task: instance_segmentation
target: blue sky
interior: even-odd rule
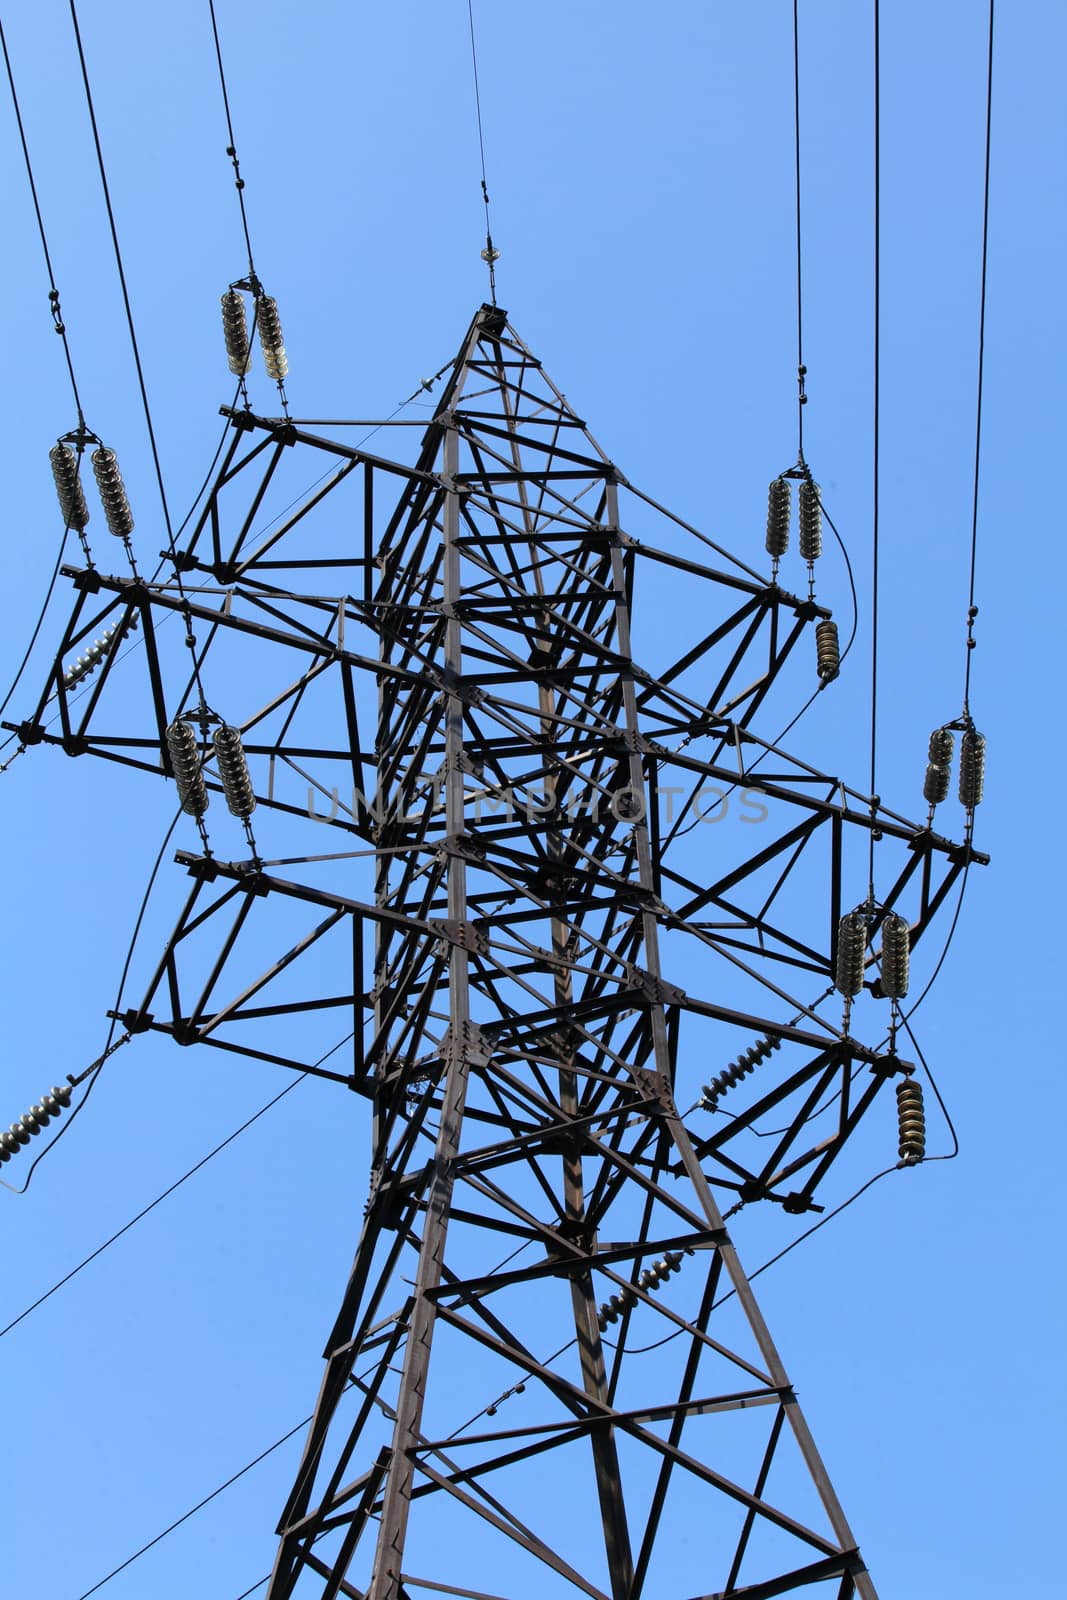
[[[1064,528],[1058,470],[1064,418],[1065,116],[1061,80],[1067,13],[1049,0],[1017,0],[998,14],[974,715],[990,739],[990,773],[976,837],[994,864],[973,876],[952,951],[915,1027],[960,1131],[960,1159],[894,1175],[760,1280],[760,1297],[882,1594],[996,1596],[1023,1583],[1032,1600],[1060,1592],[1055,1517],[1063,1385],[1048,1355],[1061,1345],[1062,1055],[1054,1019],[1060,758],[1053,687],[1061,680],[1057,564]],[[796,454],[791,9],[783,0],[748,4],[481,3],[475,6],[500,303],[630,479],[758,566],[767,482]],[[0,1342],[6,1420],[5,1561],[13,1593],[72,1600],[306,1415],[363,1207],[366,1128],[307,1083]],[[486,288],[466,4],[217,4],[257,265],[284,318],[294,409],[304,416],[382,417],[451,356]],[[881,795],[915,817],[929,729],[959,711],[974,445],[986,8],[969,0],[883,6]],[[80,15],[168,495],[183,516],[212,458],[228,387],[216,298],[245,265],[205,2],[170,12],[85,0]],[[807,456],[851,553],[861,594],[859,640],[842,680],[790,737],[791,749],[862,788],[866,782],[872,482],[872,7],[843,0],[801,0]],[[6,851],[4,1122],[99,1053],[141,888],[173,810],[165,785],[35,749],[1,775]],[[85,1111],[21,1198],[2,1192],[3,1326],[283,1086],[284,1079],[141,1038],[111,1062]],[[65,4],[8,5],[4,18],[86,416],[122,459],[145,566],[165,542]],[[61,537],[46,452],[74,417],[9,104],[0,128],[6,202],[4,687],[16,669]],[[100,1592],[232,1600],[270,1567],[272,1529],[295,1457],[279,1452]],[[164,867],[133,969],[142,987],[183,888],[176,868]],[[29,712],[67,609],[59,591],[13,711]],[[890,1162],[892,1128],[866,1130],[856,1180]],[[819,592],[847,617],[847,582],[828,554]],[[737,1241],[749,1267],[782,1242],[755,1225]],[[784,703],[799,704],[813,686],[800,674]],[[931,1150],[947,1144],[931,1114]]]

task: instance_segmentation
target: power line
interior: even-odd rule
[[[969,716],[969,703],[972,656],[975,642],[974,637],[976,564],[982,435],[982,422],[990,198],[992,91],[993,83],[995,0],[990,0],[988,18],[988,40],[986,86],[984,171],[977,384],[975,450],[969,576],[967,632],[963,710],[965,717]]]
[[[313,1419],[309,1416],[296,1425],[192,1507],[80,1596],[77,1600],[86,1600],[179,1527],[203,1509],[226,1490],[300,1431]],[[263,1580],[253,1587],[260,1587]]]
[[[99,132],[75,1],[68,0],[97,160],[135,365],[168,540],[173,551],[174,538],[160,460],[133,316]]]
[[[250,280],[254,287],[258,281],[255,268],[244,194],[245,182],[241,175],[237,151],[214,0],[209,0],[209,10],[217,64],[229,140],[227,152],[234,170],[234,180],[238,198],[247,254]]]
[[[64,530],[59,549],[40,611],[31,634],[30,639],[10,686],[0,706],[0,717],[5,712],[18,686],[35,646],[53,594],[66,548],[70,530],[68,525]]]
[[[180,1177],[62,1277],[0,1330],[0,1338],[4,1337],[87,1267],[248,1129],[309,1075],[305,1072],[296,1077]]]
[[[793,0],[793,71],[794,107],[795,202],[797,334],[798,430],[798,463],[804,465],[803,421],[806,398],[805,380],[806,376],[803,347],[802,239],[801,200],[801,133],[800,110],[799,25],[799,0]]]
[[[822,1217],[777,1253],[748,1275],[751,1281],[776,1264],[821,1228],[840,1215],[860,1198],[876,1183],[893,1172],[900,1170],[900,1163],[895,1163],[874,1175],[842,1203]],[[732,1289],[713,1304],[712,1310],[716,1309],[737,1293]]]
[[[468,11],[476,114],[481,170],[481,188],[485,211],[486,239],[485,247],[481,253],[488,266],[491,302],[496,307],[495,261],[500,257],[492,241],[490,221],[490,201],[487,186],[485,149],[473,7],[473,0],[468,0]]]
[[[64,320],[61,309],[59,292],[56,282],[24,126],[5,34],[0,20],[0,38],[19,136],[50,286],[49,298],[51,314],[55,331],[61,338],[80,428],[84,428],[84,417]]]
[[[874,0],[874,186],[873,349],[872,584],[870,725],[870,798],[871,820],[868,850],[868,900],[874,905],[874,869],[875,823],[877,807],[877,736],[879,576],[880,446],[880,336],[881,332],[880,279],[881,268],[880,225],[881,114],[880,99],[880,0]]]
[[[76,410],[79,430],[85,430],[85,421],[50,251],[11,62],[5,33],[0,20],[0,42],[28,181],[49,283],[49,306],[54,329],[61,339]],[[0,716],[5,711],[21,679],[37,641],[55,586],[70,531],[69,524],[65,529],[43,603],[24,654],[9,688],[0,706]]]
[[[170,840],[183,813],[180,809],[175,815],[166,831],[148,878],[140,903],[123,965],[113,1011],[118,1013],[121,1009],[125,986],[152,890]],[[113,1018],[110,1024],[103,1053],[91,1076],[85,1094],[66,1119],[61,1124],[54,1137],[36,1156],[29,1168],[25,1182],[20,1189],[4,1184],[16,1194],[25,1194],[38,1165],[51,1151],[67,1131],[86,1102],[98,1079],[100,1070],[113,1049],[118,1018]]]
[[[102,1254],[113,1244],[226,1148],[278,1103],[309,1075],[311,1068],[302,1072],[283,1089],[257,1109],[252,1115],[126,1223],[0,1330],[0,1338],[5,1336]],[[312,1064],[313,1069],[321,1066],[353,1038],[352,1031],[338,1041]]]
[[[959,1152],[959,1141],[954,1124],[933,1074],[909,1023],[908,1018],[915,1009],[914,1005],[909,1012],[900,1019],[918,1056],[946,1123],[953,1141],[953,1148],[950,1153],[929,1157],[924,1156],[923,1161],[943,1161],[955,1159]]]
[[[940,955],[923,989],[908,1009],[902,1013],[902,1020],[905,1024],[927,997],[935,982],[949,953],[959,922],[967,886],[972,858],[969,853],[964,867],[960,885],[960,889],[951,923]]]
[[[249,1600],[249,1597],[269,1581],[270,1574],[266,1574],[263,1578],[244,1591],[236,1600]]]

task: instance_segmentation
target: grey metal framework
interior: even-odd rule
[[[225,680],[262,807],[302,845],[288,857],[226,860],[210,845],[177,854],[192,879],[186,902],[141,1004],[122,1017],[127,1026],[314,1073],[371,1102],[370,1186],[353,1268],[326,1348],[325,1374],[292,1492],[283,1510],[269,1598],[569,1595],[763,1600],[801,1588],[873,1600],[874,1588],[726,1228],[720,1204],[818,1210],[817,1189],[888,1081],[911,1073],[888,1036],[874,950],[848,1028],[832,986],[838,918],[864,896],[869,831],[875,829],[884,898],[872,912],[872,944],[887,909],[907,915],[914,948],[974,851],[904,819],[760,739],[751,725],[796,647],[828,612],[759,575],[635,490],[602,451],[497,307],[480,308],[413,460],[406,465],[303,423],[233,410],[230,443],[200,519],[160,580],[67,569],[78,595],[51,676],[21,739],[168,774],[166,726],[184,712],[207,730],[175,612],[209,689]],[[257,530],[288,463],[326,456],[327,477],[263,533]],[[318,1058],[310,1042],[339,1015],[352,1030],[350,1059]],[[90,681],[71,683],[71,657],[104,628],[114,627]],[[699,1109],[699,1082],[748,1049]],[[643,617],[640,582],[655,568],[658,614]],[[748,808],[728,827],[708,827],[731,801]],[[682,649],[695,594],[703,627]],[[206,740],[203,775],[219,793]]]

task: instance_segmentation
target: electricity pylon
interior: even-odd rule
[[[836,665],[824,608],[762,577],[631,487],[495,306],[477,312],[410,465],[295,421],[232,410],[229,448],[198,523],[162,582],[67,568],[79,596],[42,698],[20,737],[177,777],[203,846],[177,853],[193,883],[141,1005],[123,1014],[125,1025],[307,1071],[366,1097],[371,1107],[370,1185],[354,1265],[326,1349],[325,1377],[285,1510],[268,1597],[587,1596],[625,1600],[648,1594],[760,1600],[802,1588],[873,1600],[874,1588],[725,1225],[719,1201],[802,1212],[885,1084],[913,1082],[895,1047],[895,1003],[872,943],[900,916],[913,949],[974,851],[914,824],[762,740],[751,725],[797,645],[823,628],[809,666],[828,678]],[[255,534],[287,462],[325,451],[329,479]],[[227,861],[210,841],[205,808],[213,791],[244,819],[252,854]],[[302,850],[269,862],[251,830],[253,791]],[[351,1020],[351,1062],[326,1064],[310,1041],[338,1013]],[[223,682],[248,769],[209,742]],[[863,901],[843,982],[837,930]],[[103,628],[90,683],[68,663]],[[872,832],[884,893],[863,900]],[[138,627],[144,675],[118,667]],[[659,574],[651,626],[639,598],[652,568]],[[874,1046],[852,1036],[860,1016],[873,1020]],[[699,634],[678,644],[700,594]],[[735,801],[734,825],[711,829]]]

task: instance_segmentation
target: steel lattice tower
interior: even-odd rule
[[[414,463],[406,465],[287,420],[233,411],[230,445],[199,522],[163,582],[67,568],[79,595],[41,702],[21,738],[170,774],[166,728],[179,716],[200,727],[208,790],[221,790],[206,737],[213,714],[194,693],[173,612],[183,619],[209,692],[225,669],[259,803],[304,841],[281,876],[268,861],[180,851],[192,888],[145,996],[125,1025],[312,1072],[367,1099],[372,1118],[370,1186],[354,1264],[326,1349],[325,1375],[280,1534],[269,1596],[466,1597],[699,1595],[705,1600],[762,1600],[799,1589],[870,1600],[876,1594],[721,1213],[763,1200],[800,1214],[882,1088],[911,1074],[886,1039],[876,950],[866,949],[862,1005],[879,1046],[859,1042],[832,992],[838,923],[861,893],[850,872],[876,830],[885,898],[870,910],[871,945],[888,910],[906,915],[913,948],[973,852],[895,814],[760,739],[751,724],[792,650],[828,613],[747,568],[631,488],[496,307],[482,306],[472,322]],[[288,459],[327,454],[331,476],[263,537],[252,530]],[[643,565],[703,595],[704,632],[681,646],[672,613],[640,616]],[[709,793],[746,795],[765,825],[693,836]],[[352,1017],[352,1062],[324,1065],[302,1039],[318,1020]],[[110,626],[89,691],[71,681],[71,654]],[[308,809],[285,784],[305,782],[327,854],[307,853]],[[705,1111],[689,1113],[701,1081],[737,1054]],[[137,627],[144,676],[116,667]]]

